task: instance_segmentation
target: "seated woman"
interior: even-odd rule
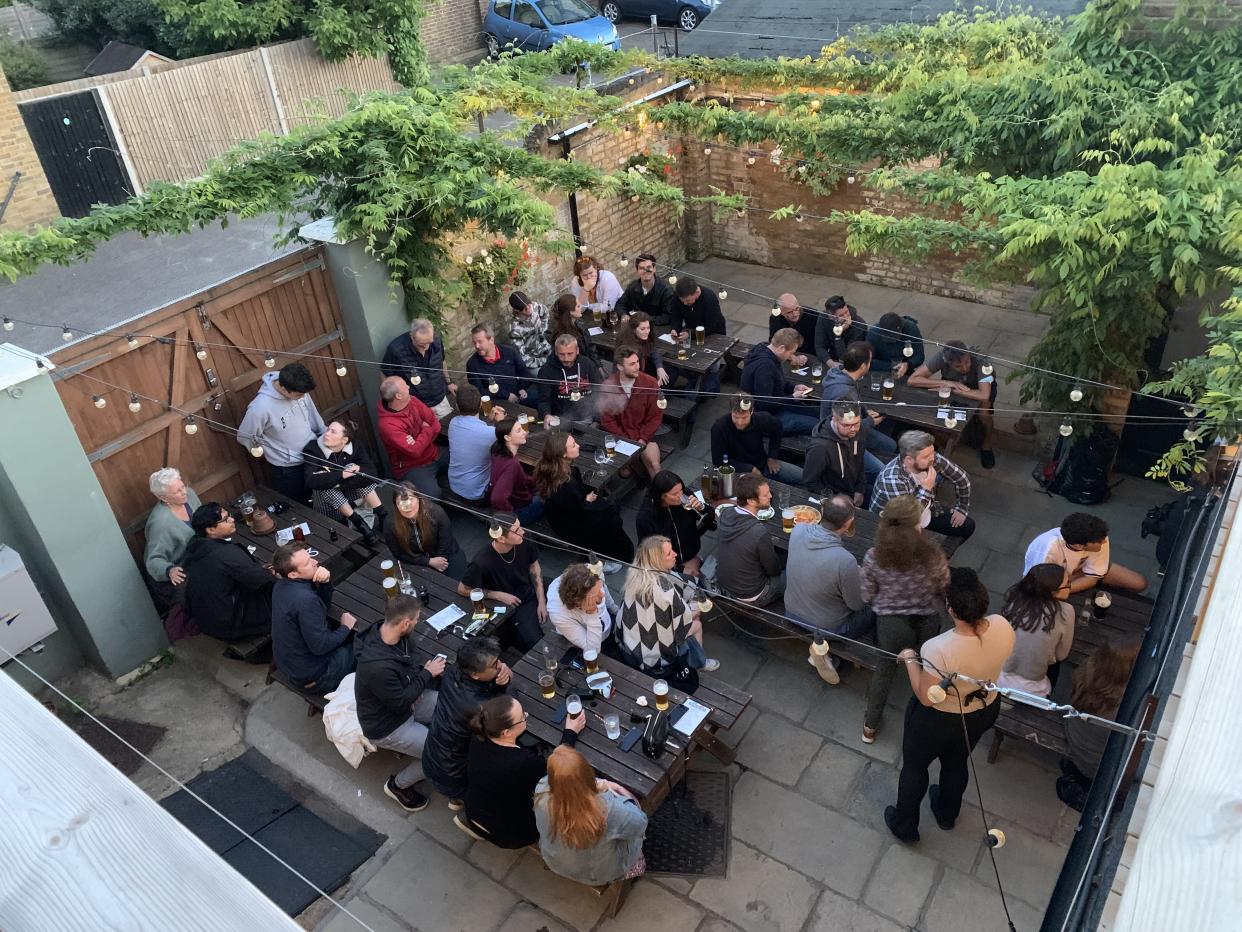
[[[583,322],[583,307],[572,293],[558,297],[552,306],[548,335],[548,342],[554,345],[557,337],[563,334],[573,335],[578,343],[579,353],[586,356],[598,365],[600,361],[597,350],[588,338],[585,328],[590,325]]]
[[[619,323],[616,330],[616,346],[632,345],[639,353],[643,372],[656,378],[661,386],[666,385],[670,379],[661,354],[650,316],[641,311],[635,311]]]
[[[614,620],[619,610],[604,582],[586,563],[572,563],[550,584],[547,593],[548,616],[556,631],[581,650],[594,650],[617,655],[617,650],[614,637]]]
[[[704,650],[702,625],[697,610],[683,595],[683,587],[672,571],[677,557],[668,537],[655,535],[641,541],[625,581],[619,620],[619,644],[623,661],[652,676],[666,678],[683,665],[709,672],[719,669],[720,661],[707,658]]]
[[[611,558],[604,566],[605,573],[616,572],[633,558],[634,546],[625,531],[618,507],[613,500],[586,486],[575,463],[581,449],[571,434],[556,429],[548,434],[539,460],[534,471],[535,488],[544,505],[544,512],[556,535],[571,543]]]
[[[574,278],[571,284],[571,291],[581,305],[592,310],[599,309],[603,314],[612,311],[622,294],[622,289],[616,276],[610,271],[602,269],[598,261],[593,256],[582,255],[574,263]]]
[[[1020,581],[1008,590],[1001,615],[1009,621],[1015,632],[1016,642],[1013,651],[1004,666],[999,685],[1024,691],[1040,696],[1048,696],[1055,687],[1060,664],[1068,655],[1073,642],[1075,627],[1074,607],[1056,597],[1064,576],[1063,568],[1056,564],[1044,563],[1033,566]]]
[[[535,496],[535,483],[525,471],[518,457],[518,452],[527,439],[527,432],[520,422],[513,418],[506,418],[495,426],[495,441],[491,449],[491,476],[489,494],[490,506],[498,511],[515,513],[523,523],[534,523],[543,516],[544,503]]]
[[[715,511],[704,505],[695,495],[686,496],[684,484],[677,474],[669,470],[661,470],[652,480],[646,497],[642,500],[636,520],[636,529],[639,539],[645,539],[654,535],[663,535],[672,541],[677,560],[674,569],[691,577],[698,577],[701,566],[700,552],[703,533],[716,528]]]
[[[312,439],[303,449],[305,486],[313,492],[313,506],[322,514],[342,516],[357,529],[369,547],[378,541],[377,531],[382,530],[387,511],[382,505],[378,493],[378,484],[372,477],[376,475],[375,467],[361,450],[356,450],[352,444],[353,428],[339,421],[332,421],[320,437]],[[352,502],[363,500],[374,511],[376,527],[374,531],[355,511]]]
[[[647,817],[630,791],[613,782],[596,778],[593,768],[579,752],[563,745],[556,748],[547,760],[547,774],[536,787],[533,804],[542,858],[553,872],[581,883],[596,886],[643,875],[646,867],[641,848],[647,825]]]
[[[193,513],[201,504],[196,493],[186,485],[177,469],[167,466],[152,473],[149,479],[149,489],[158,501],[149,513],[145,528],[144,566],[151,579],[153,589],[159,597],[170,603],[180,600],[186,576],[182,561],[187,547],[194,534],[191,523]]]
[[[527,715],[518,699],[502,694],[486,701],[469,721],[469,726],[476,736],[470,743],[467,760],[467,784],[464,814],[453,817],[456,824],[473,837],[507,849],[519,849],[536,843],[539,839],[533,808],[533,794],[536,786],[547,774],[547,762],[539,747],[520,747],[516,741],[526,730]],[[572,747],[586,724],[586,714],[580,714],[566,719],[560,745]]]
[[[465,556],[455,540],[449,518],[440,505],[423,497],[412,483],[402,482],[394,497],[394,511],[391,524],[386,531],[386,542],[395,559],[409,565],[426,566],[459,581],[466,568]]]

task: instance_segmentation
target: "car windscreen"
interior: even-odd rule
[[[583,21],[599,15],[595,9],[589,6],[582,0],[543,0],[538,5],[551,26],[565,25]]]

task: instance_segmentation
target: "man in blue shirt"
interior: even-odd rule
[[[490,480],[490,449],[496,438],[494,425],[504,419],[506,411],[499,405],[493,406],[490,424],[478,417],[481,405],[480,391],[471,384],[459,386],[457,397],[458,415],[448,423],[448,443],[449,455],[448,480],[451,491],[467,501],[479,502],[485,497]]]
[[[342,613],[339,628],[329,629],[328,613],[333,591],[328,570],[320,565],[302,541],[292,541],[277,549],[273,557],[273,567],[279,578],[272,593],[272,625],[273,657],[276,668],[298,686],[316,694],[325,695],[335,690],[343,678],[354,670],[354,652],[349,638],[357,619],[348,612]]]

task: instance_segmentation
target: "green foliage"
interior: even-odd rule
[[[7,35],[1,35],[0,40],[0,68],[4,73],[12,90],[16,91],[48,84],[48,69],[46,60],[37,48],[27,43],[18,43]]]
[[[101,48],[112,40],[121,41],[171,57],[182,57],[226,50],[232,47],[224,43],[194,40],[176,25],[166,22],[157,0],[34,0],[34,4],[49,15],[62,39]]]

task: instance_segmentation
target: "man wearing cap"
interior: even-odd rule
[[[864,460],[866,455],[860,436],[863,421],[858,407],[852,402],[843,400],[833,403],[831,416],[821,421],[812,433],[803,468],[803,485],[819,493],[830,492],[850,496],[856,506],[864,506],[869,491]]]
[[[754,410],[754,399],[746,393],[740,393],[732,399],[730,412],[720,417],[711,427],[711,452],[713,464],[719,467],[726,462],[740,474],[750,473],[789,484],[796,484],[802,480],[802,470],[778,459],[783,437],[780,419],[771,413]]]

